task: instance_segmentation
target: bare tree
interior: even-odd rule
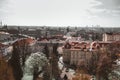
[[[50,69],[50,65],[47,64],[43,69],[44,70],[43,79],[44,80],[50,80],[50,74],[51,76],[50,72],[51,74],[50,70],[51,71]]]
[[[21,79],[23,75],[23,71],[25,64],[25,62],[27,58],[31,53],[31,50],[29,45],[26,40],[27,39],[24,39],[20,40],[19,42],[19,40],[14,43],[13,44],[13,50],[11,60],[10,58],[9,62],[11,65],[13,69],[14,77],[15,75],[15,80],[21,80]]]
[[[20,62],[20,53],[19,55],[18,50],[14,45],[13,47],[13,51],[11,59],[9,60],[9,64],[10,64],[13,70],[13,75],[14,73],[15,80],[21,80],[21,79],[23,75],[23,73]]]
[[[108,80],[108,76],[114,69],[113,63],[117,58],[116,54],[120,52],[120,45],[117,44],[119,43],[113,43],[109,45],[105,47],[104,46],[104,50],[102,49],[97,49],[99,50],[93,53],[90,53],[91,57],[87,57],[81,61],[80,66],[79,64],[80,70],[84,70],[85,73],[90,73],[88,74],[95,75],[97,79],[98,80]],[[86,61],[90,60],[89,61],[89,62]],[[90,59],[87,59],[88,58]]]
[[[53,45],[53,50],[51,56],[51,60],[50,61],[52,70],[51,71],[53,77],[57,80],[58,76],[60,75],[60,71],[58,67],[58,62],[59,58],[58,60],[58,54],[57,50],[58,46],[58,43],[57,43]]]
[[[0,80],[16,80],[14,78],[13,71],[11,67],[6,61],[4,58],[0,57]]]
[[[45,54],[48,59],[50,55],[49,53],[49,49],[47,43],[44,48],[43,53]]]

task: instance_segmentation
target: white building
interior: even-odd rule
[[[0,41],[3,42],[11,40],[11,34],[10,34],[6,32],[0,32]]]

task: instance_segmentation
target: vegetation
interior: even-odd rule
[[[13,46],[13,51],[11,59],[9,60],[9,64],[10,64],[13,70],[13,75],[14,73],[15,80],[21,80],[21,79],[23,75],[22,66],[21,68],[20,59],[20,53],[19,55],[17,47]]]
[[[15,80],[15,78],[13,74],[13,70],[11,66],[5,61],[5,59],[0,57],[0,80]]]
[[[81,60],[78,66],[80,67],[78,67],[79,69],[84,71],[84,73],[92,75],[95,75],[97,80],[109,80],[108,77],[110,73],[114,70],[114,64],[113,64],[116,59],[118,58],[117,55],[119,52],[120,54],[120,44],[118,43],[115,43],[111,44],[101,49],[100,49],[95,53],[90,54],[93,56],[90,58],[90,59],[89,63],[86,64],[87,59]]]

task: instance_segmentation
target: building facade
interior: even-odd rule
[[[82,61],[85,61],[84,65],[85,63],[86,66],[90,66],[88,65],[90,60],[91,60],[91,56],[92,57],[94,53],[97,58],[96,53],[96,51],[82,51],[79,49],[63,49],[63,61],[70,64],[71,65],[75,65],[76,66],[80,65],[81,60]]]
[[[103,36],[103,41],[120,41],[120,33],[104,33]]]
[[[11,40],[11,34],[4,32],[0,32],[0,42],[3,42]]]

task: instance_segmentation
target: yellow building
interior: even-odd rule
[[[85,61],[85,64],[87,67],[92,56],[92,53],[96,53],[96,51],[85,51],[78,49],[63,49],[63,61],[69,63],[71,65],[77,65],[75,66],[79,65],[81,60]]]

